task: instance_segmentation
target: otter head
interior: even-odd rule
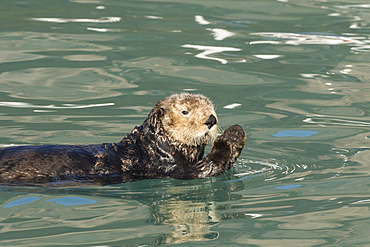
[[[144,123],[144,127],[148,128],[152,131],[159,133],[169,138],[170,141],[191,146],[204,145],[216,136],[218,129],[218,120],[212,102],[205,96],[197,94],[196,95],[185,93],[175,94],[163,99],[157,103],[155,107],[149,115],[147,119]]]

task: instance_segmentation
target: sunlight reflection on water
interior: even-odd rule
[[[64,184],[51,184],[47,187],[0,187],[0,245],[36,246],[45,245],[134,246],[170,244],[209,246],[234,246],[247,245],[270,246],[334,246],[368,245],[369,168],[370,151],[369,82],[370,74],[369,46],[369,6],[368,2],[283,0],[198,2],[186,1],[124,1],[108,2],[72,0],[17,2],[5,0],[0,11],[5,21],[1,27],[0,55],[0,145],[52,143],[68,144],[116,142],[141,123],[158,100],[168,95],[182,91],[205,94],[215,103],[222,130],[232,124],[240,124],[246,129],[248,136],[244,151],[233,169],[219,177],[187,181],[163,179],[142,181],[109,186],[84,186],[68,187]]]

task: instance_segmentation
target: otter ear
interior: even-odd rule
[[[164,117],[165,109],[161,107],[159,107],[157,111],[157,114],[160,119],[162,119],[163,115]]]
[[[155,107],[149,114],[146,120],[145,120],[143,124],[144,130],[148,131],[157,132],[160,130],[161,124],[162,123],[161,121],[164,115],[165,111],[165,109],[161,107]]]

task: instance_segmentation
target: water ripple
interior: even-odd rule
[[[121,17],[101,17],[103,18],[95,19],[77,19],[59,18],[31,18],[31,20],[44,22],[63,23],[73,22],[82,23],[106,23],[119,22],[121,19]]]
[[[304,118],[303,122],[311,124],[329,125],[348,126],[366,127],[370,126],[370,122],[358,121],[343,119],[334,118],[314,117],[310,117],[305,119]]]
[[[36,105],[28,103],[22,102],[0,102],[0,106],[8,107],[23,108],[33,108],[52,109],[79,109],[95,107],[110,106],[116,105],[114,104],[116,103],[112,103],[92,104],[83,105],[71,104],[62,104],[61,106],[51,105]]]
[[[187,45],[182,45],[182,47],[187,48],[192,48],[197,50],[204,51],[194,56],[202,59],[214,60],[218,61],[223,64],[227,64],[229,62],[227,59],[215,57],[214,56],[212,57],[208,56],[210,55],[223,52],[226,51],[242,51],[239,48],[227,47],[207,46],[199,45],[195,45],[185,44]],[[241,60],[238,62],[245,62],[245,60]]]
[[[291,45],[314,44],[325,44],[329,45],[352,44],[362,44],[370,43],[366,41],[361,41],[357,39],[348,37],[331,34],[326,34],[304,33],[290,33],[268,32],[256,32],[254,33],[250,33],[251,36],[259,36],[271,39],[270,40],[260,41],[253,41],[248,43],[252,45],[255,44],[287,44]],[[360,39],[364,39],[361,36]]]

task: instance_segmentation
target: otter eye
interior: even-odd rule
[[[183,115],[187,115],[188,113],[188,111],[185,111],[185,110],[181,112]]]

